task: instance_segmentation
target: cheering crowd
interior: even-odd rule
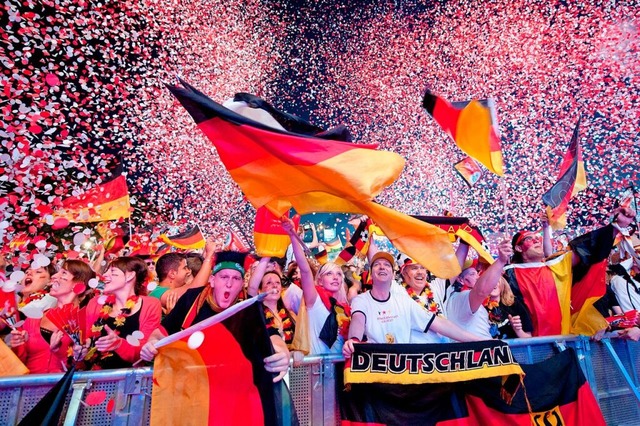
[[[223,311],[238,302],[266,292],[261,304],[274,353],[263,361],[277,381],[287,372],[291,357],[296,366],[304,355],[335,353],[350,357],[358,343],[435,343],[520,338],[578,333],[600,336],[608,330],[637,341],[640,337],[637,311],[640,306],[640,284],[634,276],[640,269],[634,210],[623,206],[612,209],[609,224],[572,240],[562,251],[553,253],[552,230],[544,220],[540,232],[521,231],[498,245],[496,258],[491,264],[471,257],[469,244],[457,242],[456,255],[462,272],[451,280],[436,277],[409,257],[397,256],[380,249],[372,236],[367,251],[347,261],[319,263],[310,253],[291,218],[282,217],[282,229],[290,236],[292,259],[274,258],[222,249],[222,243],[209,239],[202,252],[180,250],[160,255],[131,256],[126,246],[117,253],[105,255],[104,250],[94,259],[66,259],[56,265],[40,254],[27,271],[19,271],[7,258],[3,258],[4,285],[10,276],[22,280],[13,291],[3,285],[0,321],[4,341],[32,373],[56,373],[72,366],[85,370],[133,367],[143,360],[151,363],[158,352],[155,342]],[[597,313],[585,316],[581,315],[590,308]],[[365,259],[366,268],[357,267]]]

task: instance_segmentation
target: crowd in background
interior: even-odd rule
[[[382,251],[372,236],[366,253],[357,252],[351,260],[319,263],[311,254],[294,222],[284,217],[281,225],[290,238],[290,258],[261,257],[255,254],[224,250],[223,243],[209,238],[203,250],[178,250],[160,255],[130,256],[126,246],[117,253],[106,253],[103,247],[94,258],[63,259],[57,263],[40,254],[24,272],[3,257],[3,307],[0,320],[4,341],[34,374],[61,372],[73,365],[81,369],[128,368],[142,361],[152,361],[157,353],[156,341],[220,312],[242,300],[266,293],[261,303],[263,318],[275,353],[265,361],[265,367],[282,377],[292,357],[295,366],[308,354],[342,353],[348,358],[360,343],[439,343],[568,334],[577,330],[567,317],[571,303],[576,304],[576,288],[600,264],[607,268],[606,283],[594,306],[604,320],[585,332],[598,338],[608,331],[639,341],[640,282],[635,277],[640,268],[634,211],[626,206],[611,210],[610,222],[589,234],[577,237],[557,252],[549,225],[542,220],[540,232],[522,231],[499,243],[493,264],[474,257],[473,250],[463,240],[454,243],[461,273],[450,279],[436,277],[409,257]],[[12,289],[7,284],[10,278],[21,282]],[[561,268],[565,283],[558,282],[557,268]],[[600,253],[589,252],[588,245]]]

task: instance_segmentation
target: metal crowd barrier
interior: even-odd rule
[[[577,352],[581,366],[597,398],[608,425],[640,425],[640,343],[615,338],[594,342],[582,336],[552,336],[508,341],[515,357],[520,363],[535,363],[546,359],[566,347],[573,347]],[[61,425],[119,426],[148,425],[151,401],[152,369],[147,368],[75,373],[63,413]],[[339,412],[336,396],[335,366],[344,359],[335,355],[306,357],[302,365],[291,369],[288,378],[293,402],[301,425],[326,426],[339,424]],[[63,375],[57,374],[0,378],[0,425],[15,425]],[[89,406],[82,401],[85,393],[104,390],[108,396],[106,400],[98,405]]]

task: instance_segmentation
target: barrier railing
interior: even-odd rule
[[[542,361],[568,346],[576,350],[582,368],[597,398],[608,425],[640,425],[640,343],[615,338],[594,342],[582,336],[551,336],[508,341],[515,358],[521,363],[533,363]],[[152,369],[147,367],[136,369],[108,370],[92,372],[79,372],[74,375],[72,387],[68,394],[62,417],[65,425],[128,426],[149,424],[152,378]],[[288,378],[293,402],[301,425],[339,425],[339,412],[336,397],[335,365],[343,361],[342,357],[335,355],[306,357],[302,365],[291,369]],[[0,425],[15,425],[63,375],[60,374],[0,378]],[[101,404],[90,406],[83,402],[87,392],[104,391],[107,397]]]

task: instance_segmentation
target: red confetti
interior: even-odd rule
[[[46,75],[46,83],[50,86],[58,86],[60,83],[59,77],[54,74],[50,73]]]
[[[87,394],[84,401],[87,405],[92,406],[98,405],[102,403],[106,400],[107,395],[105,391],[94,391]],[[110,412],[108,407],[106,411]],[[112,400],[109,401],[113,401],[113,398]]]
[[[52,229],[57,230],[59,230],[65,228],[69,225],[69,220],[65,218],[56,218],[52,226]]]
[[[115,399],[111,398],[108,402],[106,408],[107,413],[112,413],[115,407]]]

